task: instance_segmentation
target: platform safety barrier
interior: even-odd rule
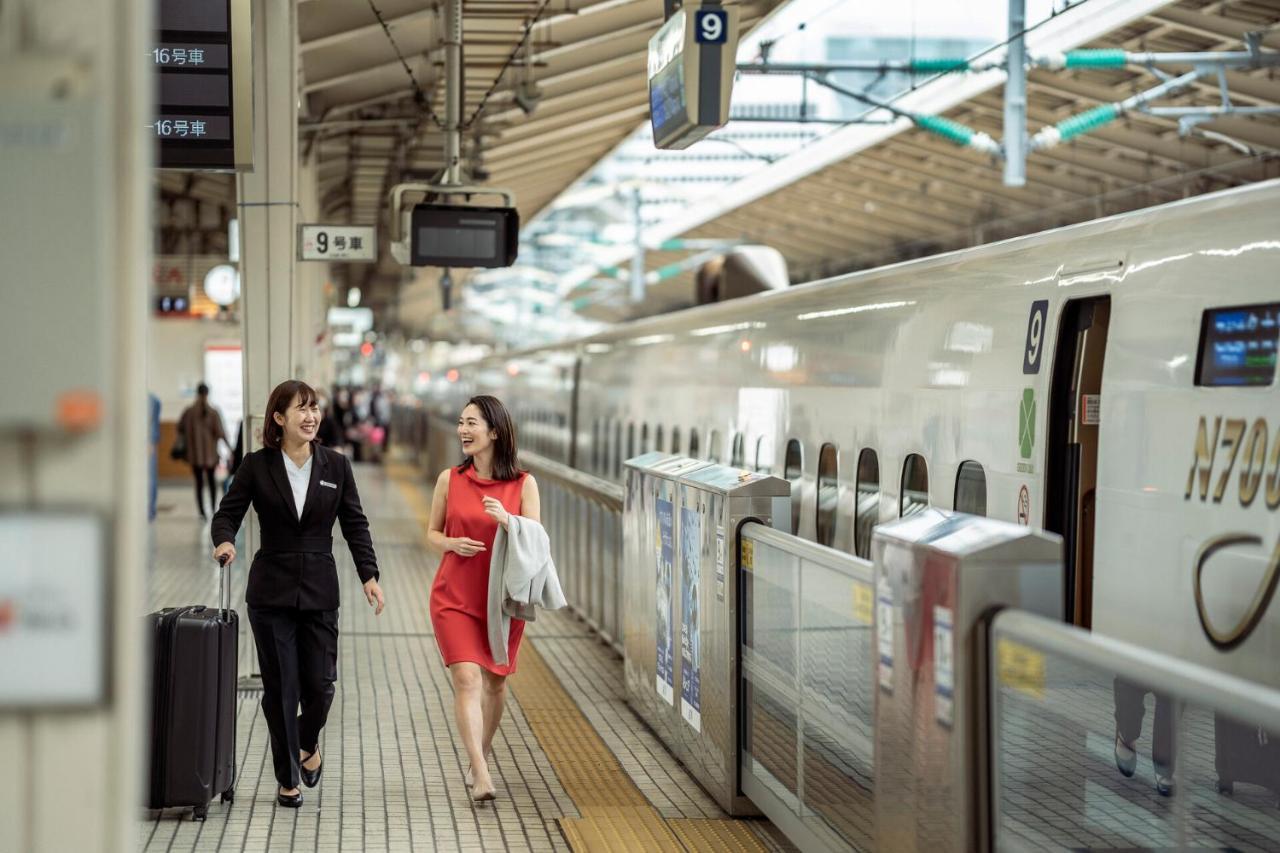
[[[552,554],[570,607],[607,643],[622,653],[622,619],[623,607],[621,576],[623,488],[616,484],[584,473],[531,452],[521,451],[521,462],[537,480],[542,501],[542,512],[552,544]]]
[[[1280,691],[1028,613],[1006,610],[993,617],[990,648],[994,848],[1015,851],[1059,849],[1275,850],[1280,837]],[[1118,767],[1116,740],[1118,727],[1134,744],[1129,777]],[[1170,781],[1167,797],[1156,790],[1158,776]]]
[[[758,809],[742,793],[737,779],[740,741],[739,630],[741,592],[734,557],[736,534],[745,522],[787,524],[791,517],[790,484],[784,479],[690,458],[655,452],[626,460],[627,481],[624,512],[625,676],[628,702],[723,809],[731,815],[756,814]]]

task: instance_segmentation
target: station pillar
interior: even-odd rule
[[[268,397],[276,384],[294,377],[295,308],[297,279],[296,242],[298,215],[298,137],[297,16],[295,0],[260,0],[255,5],[252,38],[253,62],[253,170],[237,176],[237,197],[241,255],[241,292],[245,453],[259,449]],[[244,571],[261,541],[255,516],[250,512],[245,529],[244,551],[238,557]],[[256,656],[248,654],[240,672],[251,676],[257,672]]]
[[[0,279],[0,509],[0,850],[42,853],[135,851],[147,753],[143,624],[147,607],[147,346],[154,181],[152,75],[143,59],[154,42],[152,4],[141,0],[9,0],[0,4]]]

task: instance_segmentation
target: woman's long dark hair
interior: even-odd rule
[[[522,472],[518,460],[515,424],[508,411],[499,399],[490,395],[480,395],[471,398],[466,405],[474,405],[480,410],[481,416],[490,431],[495,432],[492,479],[507,481],[517,479]],[[474,465],[473,457],[466,457],[456,469],[460,474]]]
[[[279,413],[284,417],[295,397],[301,396],[301,404],[309,406],[317,401],[317,394],[311,386],[299,380],[286,380],[278,385],[272,392],[268,401],[263,429],[263,443],[265,447],[281,448],[284,434],[283,427],[275,422],[273,415]]]

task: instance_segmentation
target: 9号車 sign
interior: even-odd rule
[[[377,244],[376,227],[370,226],[304,224],[299,226],[298,259],[304,261],[312,260],[323,261],[375,261],[377,257]]]

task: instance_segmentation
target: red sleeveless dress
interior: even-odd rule
[[[484,510],[483,497],[496,497],[510,514],[520,514],[525,473],[510,481],[486,480],[477,476],[472,466],[460,472],[455,467],[450,473],[447,496],[444,535],[450,538],[465,537],[484,542],[486,550],[468,558],[451,551],[443,556],[432,584],[430,599],[430,616],[437,644],[446,665],[461,662],[475,662],[496,675],[509,675],[515,672],[518,649],[525,624],[522,620],[511,619],[508,649],[508,665],[495,664],[489,648],[487,610],[490,557],[498,525]]]

